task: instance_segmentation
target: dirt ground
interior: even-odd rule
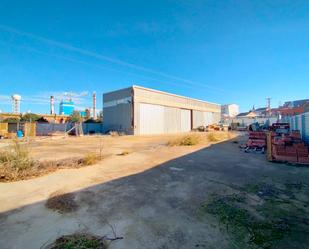
[[[289,192],[281,190],[282,198],[294,199],[298,210],[302,211],[304,220],[298,221],[304,223],[301,234],[271,248],[309,248],[308,212],[309,202],[309,168],[270,163],[265,160],[265,155],[245,153],[239,150],[238,144],[232,141],[226,141],[211,145],[204,142],[195,146],[168,147],[165,143],[176,136],[158,136],[140,137],[124,136],[122,137],[88,137],[50,140],[39,140],[32,142],[31,154],[41,160],[60,159],[66,157],[80,156],[86,152],[98,152],[103,149],[104,160],[95,165],[77,169],[65,169],[40,177],[24,181],[0,184],[0,248],[42,248],[62,235],[78,232],[86,232],[101,236],[113,236],[113,230],[125,239],[115,241],[110,245],[110,249],[139,248],[155,249],[226,248],[254,248],[252,247],[237,247],[234,242],[235,238],[218,221],[215,215],[200,214],[201,205],[214,194],[222,195],[243,193],[258,202],[265,202],[264,196],[266,192],[271,196],[284,186],[289,186]],[[57,191],[73,194],[78,208],[72,212],[62,213],[46,208],[45,204],[48,197]],[[119,156],[123,151],[129,151],[127,155]],[[237,137],[236,141],[241,141],[244,137]]]

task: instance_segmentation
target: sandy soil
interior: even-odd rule
[[[126,176],[142,172],[161,164],[167,161],[208,146],[210,143],[206,140],[207,133],[189,133],[185,135],[197,135],[201,137],[201,142],[195,146],[179,146],[173,147],[167,146],[168,141],[184,136],[184,134],[180,134],[151,136],[94,136],[74,137],[38,138],[29,142],[30,156],[38,160],[58,160],[67,158],[83,156],[89,152],[102,153],[103,160],[94,165],[77,169],[62,169],[44,176],[32,179],[4,184],[0,182],[0,200],[4,200],[0,206],[0,212],[6,211],[46,199],[52,192],[60,190],[66,192],[74,191],[105,182]],[[121,156],[121,152],[129,152],[128,155]],[[231,138],[237,134],[230,134]]]
[[[206,143],[190,147],[169,147],[165,145],[167,141],[176,136],[127,137],[81,138],[71,138],[67,140],[38,141],[32,145],[32,155],[38,157],[42,160],[65,157],[81,155],[87,151],[99,150],[98,145],[102,139],[104,152],[108,156],[97,165],[76,169],[65,169],[34,179],[17,182],[0,184],[0,248],[40,248],[60,236],[77,232],[89,232],[100,236],[107,235],[112,236],[111,224],[119,236],[124,236],[123,240],[116,241],[111,244],[111,249],[137,248],[162,249],[189,248],[231,248],[226,234],[212,217],[201,218],[197,215],[197,211],[202,202],[213,193],[230,193],[247,184],[263,181],[280,184],[289,181],[309,181],[309,168],[284,167],[267,162],[264,155],[247,154],[240,151],[237,144],[228,141],[214,145]],[[79,209],[73,213],[61,214],[45,207],[46,199],[56,191],[74,193]],[[125,150],[131,152],[125,156],[116,155]],[[304,202],[308,202],[307,196]]]

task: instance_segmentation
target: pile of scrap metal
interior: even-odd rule
[[[218,131],[222,130],[222,127],[219,125],[215,124],[211,124],[207,126],[206,127],[206,131]]]
[[[303,164],[309,164],[308,148],[302,140],[300,132],[298,130],[294,131],[289,131],[289,124],[282,124],[279,126],[275,124],[271,133],[271,156],[270,160],[280,162],[287,162]]]
[[[229,125],[223,124],[210,124],[212,125],[204,126],[200,126],[194,129],[191,130],[193,131],[203,132],[218,131],[228,131],[229,129]]]

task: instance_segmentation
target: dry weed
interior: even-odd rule
[[[222,141],[227,139],[231,139],[233,136],[228,132],[211,132],[207,134],[207,140],[210,142],[217,142]]]
[[[78,168],[94,164],[99,160],[99,156],[93,153],[87,153],[84,157],[76,158],[70,158],[58,160],[50,161],[37,161],[31,160],[31,165],[30,163],[26,164],[27,161],[25,159],[17,161],[17,160],[12,161],[12,159],[9,164],[7,160],[4,162],[3,158],[6,158],[8,157],[6,153],[4,157],[1,153],[0,158],[0,182],[8,182],[29,179],[36,177],[53,172],[59,169],[70,168]],[[22,161],[25,164],[21,164]],[[17,167],[14,165],[18,165]]]
[[[86,165],[92,165],[96,163],[98,161],[99,157],[94,153],[87,153],[83,159],[83,164]]]
[[[72,193],[63,193],[58,191],[51,194],[51,195],[47,200],[45,206],[49,209],[51,209],[60,213],[68,213],[76,211],[78,208],[78,206],[76,202],[75,201],[75,195]]]
[[[77,233],[75,234],[62,236],[59,238],[53,243],[45,248],[46,249],[87,249],[85,248],[94,249],[107,249],[108,247],[107,242],[106,242],[104,237],[100,237],[88,234],[82,233]]]
[[[187,135],[180,138],[178,138],[171,140],[168,142],[168,146],[190,146],[197,145],[200,141],[200,137],[197,135]]]

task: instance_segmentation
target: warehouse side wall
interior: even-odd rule
[[[187,132],[191,130],[191,110],[177,108],[173,107],[169,107],[160,105],[144,103],[135,103],[135,117],[136,128],[134,134],[138,135],[155,134],[168,134],[182,132]]]
[[[283,117],[282,122],[287,122],[290,124],[291,130],[300,130],[301,135],[303,140],[308,144],[309,144],[309,112],[304,113],[299,115]]]
[[[132,98],[132,89],[131,87],[108,93],[103,94],[103,131],[106,132],[110,130],[113,130],[125,132],[127,134],[133,134],[133,125],[132,121],[133,117]]]
[[[164,134],[183,132],[187,132],[202,125],[205,126],[211,124],[220,122],[221,112],[221,105],[210,103],[193,99],[179,96],[154,90],[140,87],[133,86],[134,94],[134,134],[142,135],[145,134],[159,134],[166,133]]]

